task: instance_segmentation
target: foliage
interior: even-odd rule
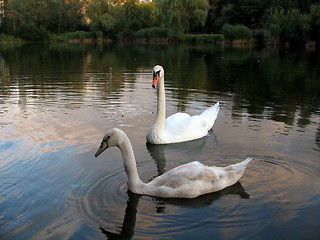
[[[316,5],[312,5],[310,8],[310,12],[308,22],[309,20],[309,30],[308,35],[311,40],[320,40],[320,4]]]
[[[141,38],[151,39],[160,38],[167,38],[169,35],[169,29],[157,27],[152,27],[154,28],[146,28],[139,30],[134,33],[134,37]]]
[[[302,42],[306,41],[306,35],[308,31],[308,25],[307,23],[308,19],[307,15],[303,14],[297,9],[290,9],[287,11],[281,8],[282,9],[272,9],[269,13],[266,20],[265,25],[265,29],[269,31],[269,36],[275,39],[279,40],[283,42],[287,41],[292,42]]]
[[[5,15],[3,19],[5,28],[10,29],[16,30],[16,26],[17,27],[26,23],[32,23],[42,27],[50,31],[55,31],[57,32],[74,30],[79,27],[82,23],[82,15],[81,10],[84,3],[81,1],[72,0],[68,1],[62,0],[12,0],[10,1],[6,1],[4,7],[4,11]]]
[[[155,3],[145,3],[141,4],[136,0],[130,0],[126,1],[122,4],[120,4],[121,1],[94,0],[88,4],[86,14],[90,21],[90,27],[92,31],[100,31],[107,35],[111,36],[115,38],[130,38],[134,32],[144,28],[152,27],[156,25],[155,22],[156,22],[154,14],[155,10]]]
[[[86,39],[92,39],[99,38],[97,37],[101,34],[97,33],[81,31],[77,31],[75,32],[71,32],[59,34],[54,34],[51,36],[51,40],[55,42],[62,42],[66,41],[75,40],[83,41]]]
[[[96,39],[102,39],[103,37],[103,33],[101,31],[97,31],[96,33],[95,31],[95,35]]]
[[[13,35],[4,34],[0,34],[0,42],[3,43],[19,43],[24,42],[19,38],[18,38]]]
[[[46,41],[50,39],[48,32],[41,26],[39,27],[32,23],[25,23],[27,24],[22,24],[17,28],[16,32],[16,36],[22,39],[32,41]]]
[[[222,42],[224,39],[224,38],[223,34],[189,34],[185,36],[185,41],[191,43],[210,43],[214,44]]]
[[[223,34],[225,39],[232,40],[240,39],[243,40],[245,39],[246,40],[250,39],[252,35],[251,30],[246,27],[242,25],[234,25],[226,24],[222,26],[222,34]]]
[[[133,37],[139,39],[155,41],[162,41],[179,42],[183,41],[185,37],[183,33],[178,29],[167,28],[157,27],[151,27],[153,28],[148,28],[139,30],[133,33]]]
[[[270,2],[273,0],[227,0],[209,0],[209,10],[205,28],[205,32],[220,32],[223,25],[227,23],[233,25],[242,25],[246,26],[250,28],[257,28],[261,27],[261,19],[265,14],[266,10],[271,6]]]
[[[114,27],[116,21],[114,17],[112,12],[113,8],[111,1],[101,0],[94,0],[89,3],[88,4],[86,8],[86,15],[90,21],[90,26],[91,30],[96,31],[100,31],[107,32]]]
[[[162,27],[173,28],[179,29],[183,31],[188,31],[199,26],[204,26],[207,16],[209,6],[208,1],[204,0],[183,0],[185,1],[177,0],[157,0],[156,3],[157,8],[160,21]]]
[[[320,41],[320,0],[192,0],[156,0],[149,2],[141,2],[136,0],[32,0],[5,0],[0,7],[0,33],[9,34],[39,41],[41,39],[46,40],[48,35],[57,38],[64,38],[69,36],[63,34],[67,32],[92,32],[95,38],[101,39],[105,37],[114,39],[151,38],[166,36],[170,40],[182,40],[186,38],[192,42],[212,42],[216,36],[202,35],[206,33],[225,33],[227,39],[242,38],[248,39],[251,34],[249,29],[257,29],[261,32],[267,32],[269,37],[277,41],[303,43],[308,40]],[[185,33],[196,33],[197,35],[185,37]],[[79,35],[79,39],[87,37],[87,33]]]

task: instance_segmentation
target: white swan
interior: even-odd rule
[[[135,193],[145,195],[168,198],[194,198],[200,195],[221,190],[236,183],[244,173],[247,165],[253,158],[248,158],[240,163],[224,167],[206,166],[196,161],[185,164],[172,169],[157,177],[148,183],[144,183],[140,180],[137,169],[134,155],[131,144],[126,134],[121,129],[113,128],[104,137],[98,150],[95,155],[97,157],[105,150],[110,147],[118,147],[121,151],[124,163],[124,167],[128,177],[128,186],[129,190]]]
[[[186,113],[176,113],[165,119],[166,114],[165,103],[164,71],[163,66],[156,65],[153,70],[153,82],[152,86],[153,88],[157,87],[157,113],[155,121],[152,127],[148,131],[146,138],[148,142],[155,144],[163,144],[183,142],[201,138],[207,135],[209,130],[212,128],[217,117],[220,106],[219,107],[219,102],[213,106],[207,109],[199,115],[191,116]]]

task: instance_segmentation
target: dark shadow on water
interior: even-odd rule
[[[245,199],[249,199],[250,195],[245,191],[240,182],[238,182],[231,186],[220,191],[208,194],[203,195],[196,198],[190,199],[174,198],[170,199],[153,197],[153,201],[157,204],[155,211],[157,213],[161,213],[165,211],[166,205],[174,205],[184,207],[194,208],[205,207],[210,205],[214,202],[219,200],[225,196],[230,195],[239,195],[240,198]],[[122,226],[120,228],[120,232],[108,230],[105,226],[99,226],[99,228],[104,235],[105,233],[106,239],[132,239],[134,235],[134,230],[136,222],[136,217],[139,200],[142,196],[128,191],[128,198],[127,205]]]
[[[158,206],[157,208],[157,212],[163,212],[163,209],[164,211],[166,205],[174,205],[184,207],[189,207],[194,208],[205,207],[210,205],[214,202],[219,200],[223,197],[229,195],[239,195],[240,198],[245,199],[249,199],[250,195],[246,192],[245,191],[240,182],[235,183],[235,184],[220,191],[207,194],[199,196],[199,197],[191,199],[181,198],[153,198],[154,201],[157,202]]]

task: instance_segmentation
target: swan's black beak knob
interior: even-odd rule
[[[158,82],[160,78],[159,74],[157,73],[158,74],[154,74],[153,77],[152,87],[155,88],[157,87],[158,83]]]

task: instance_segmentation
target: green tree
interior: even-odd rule
[[[185,32],[189,31],[199,26],[204,26],[206,20],[209,7],[208,1],[204,0],[156,0],[156,7],[157,7],[160,20],[162,27],[175,28]]]
[[[90,28],[94,31],[102,31],[105,33],[109,32],[113,30],[116,24],[116,14],[114,14],[114,9],[116,4],[120,2],[120,1],[98,0],[94,0],[88,4],[86,10],[86,15],[90,21]]]
[[[142,3],[138,4],[139,13],[138,15],[139,21],[141,25],[141,28],[147,28],[157,26],[159,25],[159,20],[156,13],[157,12],[155,2],[144,2],[146,3]]]
[[[293,9],[285,10],[281,8],[279,9],[274,9],[270,10],[265,22],[265,28],[268,30],[270,37],[279,40],[283,42],[305,42],[308,30],[308,19],[307,15],[303,14],[297,9]]]
[[[221,28],[224,24],[229,23],[233,23],[233,20],[236,14],[235,7],[232,1],[214,0],[210,0],[209,2],[209,6],[208,15],[204,29],[205,29],[205,32],[210,33],[219,33],[221,30]]]
[[[242,24],[248,27],[253,28],[257,28],[261,27],[261,18],[265,15],[266,11],[266,9],[270,6],[271,0],[262,0],[264,1],[258,0],[239,0],[237,6],[236,10],[237,12],[235,20],[237,24]]]
[[[146,28],[153,27],[155,24],[155,20],[153,15],[155,11],[155,4],[149,3],[141,3],[140,4],[138,0],[127,0],[123,5],[123,15],[124,13],[123,19],[119,19],[119,25],[121,25],[122,30],[127,34],[131,35],[132,33],[141,29]]]
[[[30,24],[25,26],[41,27],[40,26],[53,32],[69,31],[77,29],[82,23],[83,16],[82,11],[85,1],[69,0],[70,1],[60,0],[13,0],[9,1],[4,1],[4,21],[8,30],[15,31],[17,26],[21,25]]]
[[[10,31],[10,29],[13,31],[17,30],[16,29],[17,24],[18,25],[24,20],[25,10],[21,1],[17,0],[13,0],[11,1],[6,1],[4,4],[4,19],[3,17],[4,23],[5,26],[4,26],[7,31]]]
[[[297,9],[298,9],[303,13],[309,13],[310,9],[310,6],[320,3],[320,0],[272,0],[270,6],[270,8],[282,8],[287,11],[294,8]]]
[[[48,1],[44,1],[43,5],[43,9],[39,8],[37,13],[38,19],[38,24],[43,26],[53,32],[57,32],[74,31],[78,29],[84,23],[82,10],[85,5],[84,1],[71,0],[67,1],[63,0],[50,0]]]
[[[0,27],[1,27],[4,15],[4,3],[2,2],[0,2]]]
[[[252,36],[252,34],[250,30],[246,27],[242,25],[236,25],[224,24],[222,28],[222,34],[223,34],[225,39],[232,40],[247,40],[251,38]]]
[[[139,0],[128,0],[124,3],[123,8],[124,6],[125,22],[126,22],[125,27],[125,32],[129,34],[140,29],[140,22],[138,17],[139,15],[139,9],[137,5],[138,1]]]
[[[211,0],[209,2],[209,9],[207,21],[205,27],[205,32],[214,32],[216,33],[220,32],[221,28],[224,24],[239,25],[244,25],[250,28],[261,28],[261,20],[267,11],[266,11],[271,5],[272,0]]]
[[[310,12],[308,22],[309,20],[309,31],[308,36],[311,40],[315,40],[320,41],[320,4],[315,4],[317,5],[312,5],[310,8]]]

